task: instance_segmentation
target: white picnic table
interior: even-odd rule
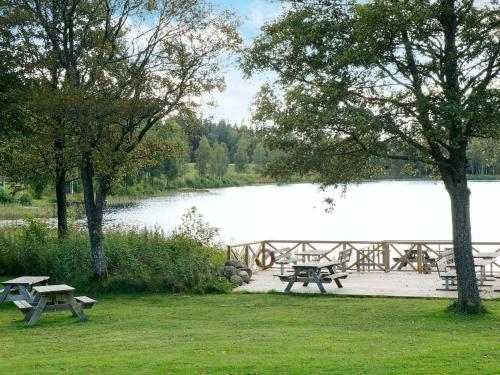
[[[32,288],[36,285],[42,284],[46,284],[51,277],[45,276],[24,276],[2,282],[4,288],[0,295],[0,305],[5,301],[15,301],[24,300],[31,303],[33,301],[33,297],[31,292]],[[13,293],[17,292],[18,294]]]

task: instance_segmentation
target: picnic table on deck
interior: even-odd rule
[[[318,261],[322,259],[320,258],[324,258],[330,261],[332,260],[327,257],[327,255],[332,251],[330,250],[309,250],[305,251],[297,252],[294,254],[297,256],[302,256],[304,262],[307,259],[309,262],[311,259],[311,257],[317,258]]]
[[[33,301],[33,297],[31,293],[31,289],[36,285],[40,284],[44,284],[46,285],[50,277],[46,276],[25,276],[2,282],[4,288],[0,295],[0,305],[5,301],[15,301],[24,300],[31,303]],[[17,292],[20,294],[13,294],[13,292]]]
[[[474,253],[472,257],[486,260],[490,260],[490,274],[488,275],[485,274],[485,276],[494,277],[493,270],[493,264],[495,263],[496,259],[496,258],[500,256],[500,253],[496,252],[482,252],[478,253]]]
[[[308,286],[309,283],[316,283],[322,294],[326,292],[322,283],[329,283],[334,281],[339,289],[343,287],[339,279],[347,277],[347,273],[335,273],[335,266],[338,262],[307,262],[305,263],[293,265],[294,271],[293,275],[287,276],[280,276],[281,281],[288,281],[288,284],[284,292],[289,292],[295,282],[303,282],[303,286]]]
[[[74,297],[74,288],[65,284],[57,285],[37,286],[33,287],[34,295],[33,302],[29,303],[26,301],[16,301],[15,304],[24,313],[24,318],[30,326],[36,325],[42,314],[50,312],[65,311],[69,310],[73,315],[83,320],[87,319],[85,314],[82,308],[90,308],[96,301],[84,296],[80,297]]]
[[[478,254],[474,254],[474,266],[480,268],[479,277],[479,285],[482,286],[491,286],[493,285],[483,283],[486,281],[488,281],[486,273],[486,266],[490,265],[490,264],[494,263],[495,259],[495,257],[487,256],[484,257],[480,256],[475,256]],[[447,266],[451,268],[456,268],[456,263],[452,263]]]

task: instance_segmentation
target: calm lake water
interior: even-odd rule
[[[130,207],[110,210],[106,215],[106,223],[136,226],[158,226],[168,231],[180,223],[181,216],[194,205],[210,224],[220,228],[222,240],[226,243],[236,243],[266,239],[347,240],[451,240],[451,219],[449,197],[442,183],[430,181],[382,181],[363,183],[351,186],[343,197],[340,191],[329,190],[322,193],[314,184],[272,185],[211,189],[207,192],[182,192],[170,196],[145,199]],[[474,181],[469,183],[472,194],[471,201],[472,234],[474,241],[500,241],[500,181]],[[324,200],[333,195],[335,206],[330,213],[324,211],[329,207]]]

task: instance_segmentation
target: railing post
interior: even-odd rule
[[[263,269],[265,267],[266,255],[265,253],[266,249],[265,245],[265,241],[262,241],[261,245],[262,259],[262,265]]]
[[[419,242],[419,244],[417,244],[417,269],[418,273],[422,273],[423,271],[422,251],[422,246]]]
[[[231,260],[231,246],[229,245],[227,245],[227,260]]]
[[[247,268],[249,268],[249,252],[248,245],[245,246],[244,260]]]
[[[357,258],[356,266],[357,272],[360,272],[360,263],[359,265],[360,259],[360,255],[359,250],[356,250],[356,260]]]
[[[383,259],[385,273],[390,271],[390,251],[389,244],[385,242],[384,241],[382,245],[383,251]]]

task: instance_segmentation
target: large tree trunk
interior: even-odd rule
[[[64,238],[67,234],[68,230],[67,211],[66,186],[66,171],[64,167],[60,163],[56,163],[56,173],[55,188],[56,192],[57,212],[57,216],[58,234],[59,238]]]
[[[458,283],[458,300],[454,306],[457,311],[472,313],[481,312],[482,308],[476,277],[472,247],[470,215],[470,191],[467,184],[466,171],[467,164],[465,159],[460,162],[455,164],[455,168],[442,171],[444,183],[450,197],[451,203],[452,220],[453,244]]]
[[[91,155],[83,155],[83,163],[81,175],[83,186],[86,216],[91,249],[92,269],[94,277],[101,280],[107,278],[107,264],[104,249],[103,216],[104,203],[106,195],[106,191],[99,187],[96,195],[94,195],[94,170],[91,159]]]
[[[59,135],[54,141],[55,174],[55,184],[57,208],[58,232],[59,239],[66,236],[68,231],[67,208],[66,189],[66,167],[63,153],[65,145],[63,136]],[[58,126],[62,129],[62,124]]]

